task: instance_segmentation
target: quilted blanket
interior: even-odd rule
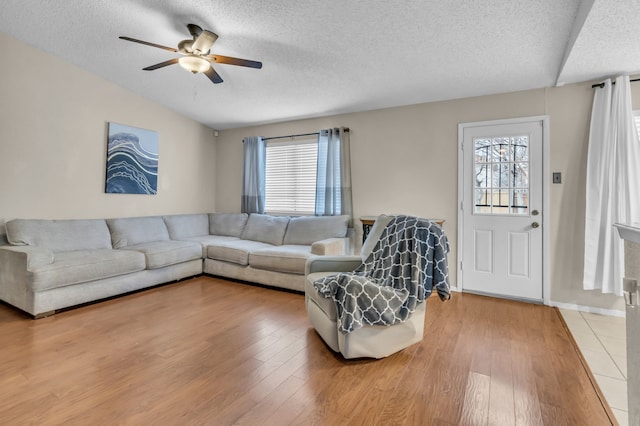
[[[442,301],[450,299],[447,257],[449,246],[448,241],[441,227],[434,222],[424,219],[408,216],[395,216],[387,225],[372,252],[362,264],[352,272],[335,274],[315,281],[314,286],[323,297],[332,299],[336,302],[340,332],[347,334],[365,325],[392,325],[406,320],[415,310],[418,304],[426,300],[431,294],[434,287]]]

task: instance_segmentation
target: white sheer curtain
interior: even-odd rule
[[[260,137],[246,137],[243,141],[244,162],[243,181],[243,186],[241,204],[241,211],[244,213],[264,213],[265,205],[266,146],[264,140]]]
[[[315,215],[347,215],[352,216],[352,198],[349,131],[344,128],[336,128],[320,130],[318,140],[318,158],[316,188],[316,200]]]
[[[613,227],[613,223],[627,223],[640,222],[640,147],[635,126],[632,108],[629,76],[621,76],[616,78],[614,86],[609,78],[604,83],[604,87],[595,89],[590,128],[587,167],[584,267],[583,286],[586,290],[600,289],[604,293],[614,293],[621,296],[624,271],[623,242]]]

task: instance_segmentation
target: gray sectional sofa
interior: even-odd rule
[[[306,259],[313,255],[346,255],[349,216],[315,217],[279,217],[259,214],[213,213],[105,219],[52,220],[14,219],[5,223],[7,244],[0,247],[0,299],[36,317],[50,315],[57,310],[204,273],[304,292]]]

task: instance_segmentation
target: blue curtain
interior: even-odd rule
[[[243,139],[244,160],[243,187],[241,205],[241,211],[244,213],[264,213],[265,205],[265,180],[266,158],[266,148],[265,141],[260,137],[248,137]]]
[[[318,141],[318,154],[315,215],[347,215],[352,216],[351,174],[349,133],[343,128],[320,130]]]

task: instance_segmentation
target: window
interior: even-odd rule
[[[271,214],[303,215],[315,213],[316,178],[317,168],[317,155],[318,143],[316,138],[312,139],[300,140],[294,142],[268,141],[266,150],[265,212]]]
[[[489,138],[474,138],[475,152],[474,162],[475,172],[475,214],[484,214],[528,215],[529,181],[529,138],[525,135],[520,136],[509,136]]]

